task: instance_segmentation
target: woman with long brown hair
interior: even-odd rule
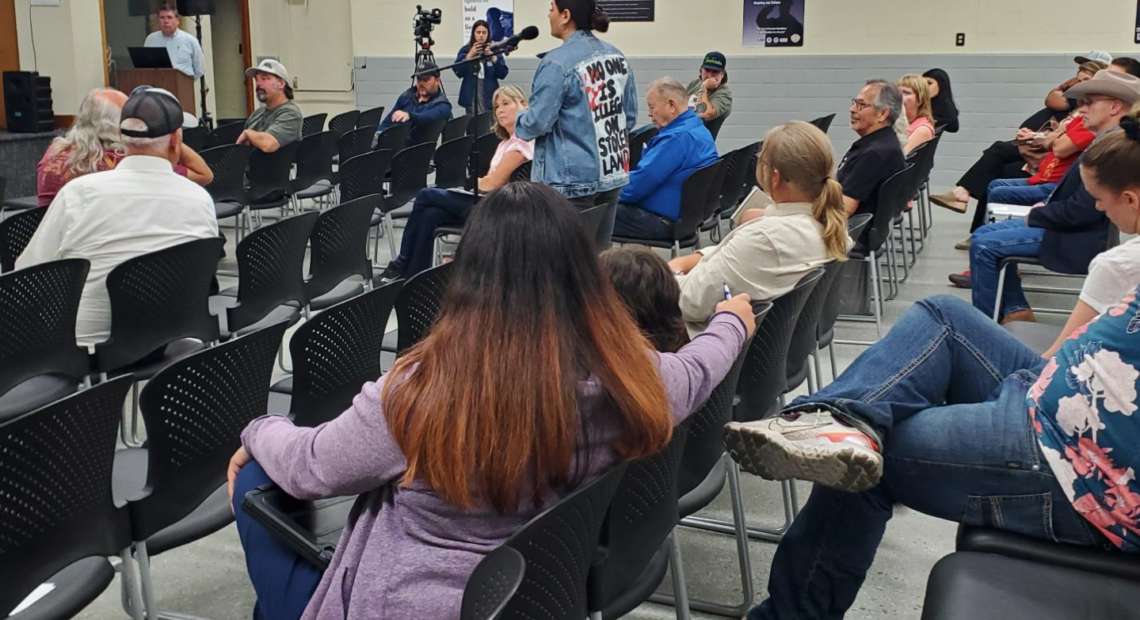
[[[754,325],[746,295],[722,302],[706,333],[673,355],[654,352],[603,275],[576,210],[552,188],[517,182],[489,193],[473,210],[458,249],[438,321],[429,335],[375,383],[367,383],[349,410],[318,428],[296,428],[284,417],[268,416],[250,423],[229,468],[237,521],[259,606],[256,614],[275,619],[356,617],[457,618],[465,582],[478,561],[538,513],[618,461],[650,455],[667,445],[674,427],[704,401],[729,368]],[[321,576],[240,511],[244,491],[274,481],[286,492],[301,499],[360,494],[329,569]]]

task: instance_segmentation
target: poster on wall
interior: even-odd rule
[[[742,46],[747,47],[802,47],[804,36],[804,7],[806,0],[744,0]]]
[[[514,35],[514,0],[463,0],[462,10],[463,16],[463,45],[470,40],[472,26],[478,21],[483,20],[487,22],[489,26],[491,40],[496,42],[501,41]]]
[[[653,22],[655,18],[655,0],[597,0],[597,4],[608,14],[612,22]]]

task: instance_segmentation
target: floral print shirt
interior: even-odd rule
[[[1140,552],[1140,485],[1136,480],[1135,470],[1140,468],[1140,416],[1136,415],[1140,357],[1140,303],[1136,291],[1073,333],[1047,365],[1027,396],[1028,411],[1047,461],[1075,509],[1116,546],[1128,552]]]

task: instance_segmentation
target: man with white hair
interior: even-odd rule
[[[121,143],[126,154],[114,169],[77,178],[62,188],[45,214],[43,220],[16,263],[17,270],[57,259],[82,258],[91,262],[78,313],[76,335],[80,345],[93,345],[109,337],[111,314],[105,279],[116,266],[131,258],[193,240],[219,236],[213,200],[203,188],[173,171],[181,155],[184,114],[177,99],[165,90],[140,88],[128,100],[121,111]]]
[[[613,236],[639,239],[670,240],[673,235],[673,224],[680,219],[682,185],[698,169],[717,163],[718,156],[714,140],[702,121],[688,106],[688,95],[684,86],[677,79],[666,76],[652,83],[647,94],[648,112],[651,120],[660,130],[656,136],[648,142],[637,168],[630,172],[629,183],[623,188],[619,198]]]

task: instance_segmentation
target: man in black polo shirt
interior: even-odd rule
[[[877,209],[881,185],[888,178],[903,168],[905,160],[901,147],[892,127],[901,113],[902,99],[900,92],[892,83],[881,79],[873,79],[868,81],[850,107],[850,126],[861,137],[854,142],[839,164],[837,178],[843,189],[845,207],[849,216],[864,213],[874,213]]]

